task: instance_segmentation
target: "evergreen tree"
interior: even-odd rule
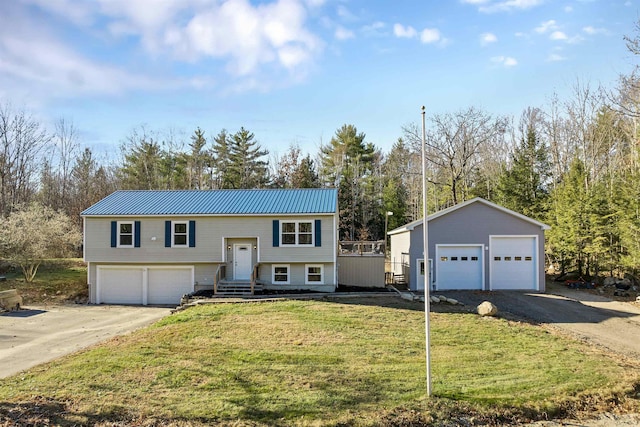
[[[368,233],[368,225],[364,220],[365,184],[366,179],[371,176],[373,169],[374,157],[376,150],[372,143],[365,143],[365,133],[358,133],[356,126],[346,124],[337,130],[327,146],[321,146],[322,175],[325,185],[338,187],[338,204],[340,221],[339,230],[339,235],[342,240],[353,240]]]
[[[268,163],[262,159],[268,154],[268,150],[262,150],[253,133],[242,127],[231,138],[231,143],[229,151],[229,163],[227,167],[229,176],[229,184],[231,188],[264,188],[269,182],[268,167]]]
[[[504,169],[498,181],[497,196],[498,203],[507,208],[539,220],[543,219],[548,194],[546,185],[550,172],[549,163],[544,145],[540,143],[538,136],[533,126],[529,126],[525,137],[523,137],[519,146],[515,148],[510,167]]]
[[[203,189],[210,188],[211,186],[207,171],[211,162],[211,153],[205,149],[206,143],[204,132],[198,127],[191,137],[191,141],[189,145],[190,149],[191,149],[187,156],[187,165],[189,188],[194,189]]]
[[[219,189],[232,188],[230,173],[228,166],[230,162],[230,137],[226,129],[222,129],[213,139],[212,158],[212,175],[211,179],[212,183],[212,188]]]

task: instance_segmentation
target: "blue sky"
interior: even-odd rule
[[[263,147],[281,155],[293,142],[312,155],[345,123],[355,125],[373,143],[387,152],[402,133],[402,126],[420,120],[420,105],[426,105],[428,114],[450,112],[475,106],[492,113],[518,116],[527,106],[544,106],[555,92],[565,100],[577,81],[613,86],[620,73],[628,73],[637,60],[627,52],[622,36],[635,36],[634,27],[639,18],[638,0],[423,0],[419,1],[331,0],[4,0],[0,17],[0,101],[28,110],[48,127],[59,118],[71,120],[79,131],[81,145],[113,153],[132,130],[143,125],[150,130],[182,133],[186,141],[198,125],[211,137],[224,128],[232,132],[243,126],[253,132]]]

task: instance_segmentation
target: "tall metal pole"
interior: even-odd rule
[[[423,257],[424,267],[424,275],[425,323],[426,357],[426,370],[427,392],[429,398],[432,394],[431,368],[430,345],[430,295],[429,282],[430,270],[429,265],[428,230],[427,199],[426,161],[426,155],[425,151],[426,141],[425,116],[425,108],[423,105],[421,109],[422,119],[422,179],[423,213],[423,231],[424,253]]]

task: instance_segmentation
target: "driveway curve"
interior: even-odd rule
[[[24,370],[98,343],[114,336],[125,334],[150,324],[170,314],[170,308],[130,306],[91,305],[63,305],[59,306],[33,307],[0,315],[0,378],[11,376]]]
[[[615,301],[583,291],[567,289],[560,285],[551,285],[545,294],[514,291],[475,292],[471,291],[443,292],[443,294],[456,299],[463,303],[474,307],[484,301],[489,301],[495,304],[499,310],[536,323],[549,324],[573,335],[605,348],[610,351],[640,360],[640,307],[629,303]]]

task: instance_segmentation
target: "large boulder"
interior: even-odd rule
[[[498,308],[492,303],[488,301],[483,302],[477,306],[477,311],[480,316],[495,316],[498,312]]]

